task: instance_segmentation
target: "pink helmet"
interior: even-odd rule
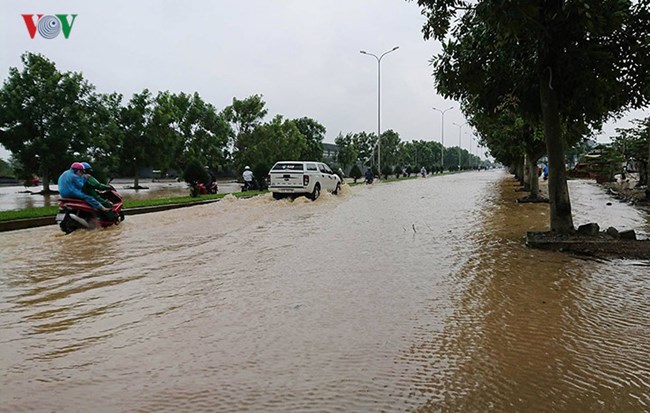
[[[71,166],[71,169],[76,170],[81,170],[83,171],[85,169],[83,165],[82,164],[78,162],[74,162]]]

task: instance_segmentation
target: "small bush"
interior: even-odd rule
[[[187,165],[183,174],[183,178],[190,186],[190,195],[193,197],[199,196],[197,184],[202,183],[207,186],[210,181],[210,177],[208,173],[202,164],[197,160],[191,160]]]
[[[393,169],[391,166],[387,165],[382,167],[382,175],[384,175],[385,179],[388,179],[388,176],[393,173]]]
[[[349,174],[354,180],[355,184],[359,178],[360,179],[363,175],[362,171],[361,170],[357,164],[355,163],[352,167]]]

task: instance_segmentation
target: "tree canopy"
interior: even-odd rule
[[[42,176],[44,191],[49,192],[50,179],[58,177],[58,172],[68,168],[73,159],[73,153],[84,153],[96,131],[91,120],[91,99],[94,88],[78,73],[57,71],[56,65],[41,55],[29,53],[22,56],[23,68],[21,72],[16,68],[10,68],[8,77],[0,90],[0,143],[9,150],[22,166],[24,178],[33,174],[38,174]]]
[[[550,170],[549,193],[551,204],[551,230],[562,233],[574,231],[565,173],[564,152],[568,145],[582,139],[587,131],[601,128],[603,122],[625,110],[647,105],[650,99],[649,82],[650,23],[648,1],[605,0],[503,1],[417,0],[427,20],[423,27],[424,38],[435,38],[443,42],[443,52],[433,59],[437,90],[445,96],[460,100],[464,112],[470,119],[477,114],[495,114],[506,99],[517,100],[520,117],[534,128],[540,125],[543,129]]]

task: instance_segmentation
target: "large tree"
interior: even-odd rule
[[[11,152],[13,156],[21,165],[25,178],[34,174],[41,175],[44,193],[50,193],[50,182],[57,179],[58,175],[70,166],[75,153],[80,155],[86,153],[94,134],[91,121],[92,109],[90,102],[94,88],[81,74],[69,72],[61,73],[51,61],[39,54],[27,53],[21,56],[23,67],[21,71],[13,67],[9,69],[9,75],[0,90],[0,143]]]
[[[549,162],[549,196],[551,205],[550,224],[552,232],[569,233],[574,231],[564,160],[567,136],[562,134],[570,126],[598,128],[610,117],[626,109],[645,106],[650,98],[650,12],[647,0],[633,2],[624,0],[532,0],[507,1],[417,0],[427,18],[423,31],[426,38],[434,37],[442,41],[449,35],[441,55],[433,59],[436,67],[449,74],[448,84],[455,80],[463,98],[472,93],[475,80],[460,75],[472,67],[497,68],[501,75],[485,90],[484,98],[491,92],[501,95],[508,92],[520,98],[526,117],[538,115],[543,126]],[[451,31],[452,20],[461,15],[459,22]]]
[[[201,164],[215,170],[225,165],[225,153],[232,130],[221,114],[219,114],[214,106],[206,102],[196,93],[190,95],[183,93],[175,95],[168,92],[162,92],[157,97],[154,117],[158,116],[161,133],[168,134],[170,150],[164,155],[163,165],[174,168],[180,171],[184,170],[190,160],[196,160]]]
[[[135,93],[126,106],[121,109],[120,118],[121,128],[123,132],[122,139],[117,149],[117,154],[120,161],[120,170],[134,174],[134,188],[140,188],[139,181],[140,167],[155,165],[160,159],[164,144],[164,137],[160,135],[159,123],[154,123],[154,114],[155,102],[149,90],[145,89],[140,93]]]
[[[633,159],[638,163],[639,173],[639,186],[646,185],[646,199],[650,202],[650,117],[643,120],[635,120],[636,127],[628,128],[620,128],[616,129],[617,135],[613,139],[614,146],[622,155],[624,159]]]
[[[245,157],[246,147],[250,145],[250,137],[253,132],[262,122],[268,111],[261,95],[253,95],[241,100],[233,97],[232,104],[223,109],[222,115],[230,124],[232,129],[230,146],[232,149],[232,158],[235,168],[243,167],[241,159]]]
[[[322,124],[311,118],[305,117],[292,120],[300,132],[305,138],[307,143],[307,147],[301,155],[304,160],[314,160],[321,161],[323,157],[323,145],[322,143],[325,137],[326,129]]]
[[[110,94],[99,94],[94,96],[90,99],[91,115],[90,120],[92,124],[92,128],[95,132],[91,143],[81,158],[91,163],[94,171],[93,174],[97,179],[103,180],[109,176],[116,175],[119,168],[119,161],[117,149],[123,140],[123,132],[120,126],[120,113],[121,109],[122,95],[115,93]]]
[[[254,170],[265,170],[266,173],[277,160],[309,160],[303,157],[309,145],[306,139],[292,120],[283,119],[282,115],[278,115],[269,122],[259,125],[249,134],[240,136],[239,148],[235,155],[235,168],[242,171],[246,165],[250,165]]]
[[[239,137],[249,135],[262,122],[268,111],[265,107],[266,103],[262,100],[262,95],[254,95],[241,100],[233,97],[232,104],[223,109],[222,113],[225,119],[232,124],[233,132],[234,145],[237,146],[237,141]]]
[[[372,133],[362,132],[353,134],[352,139],[353,143],[358,152],[358,156],[360,161],[365,165],[369,165],[372,163],[373,159],[374,148],[376,144],[377,140],[377,136]]]
[[[344,136],[340,133],[335,139],[335,142],[338,148],[336,159],[337,163],[342,167],[344,171],[347,171],[349,167],[357,162],[359,153],[353,142],[353,136],[350,132]]]

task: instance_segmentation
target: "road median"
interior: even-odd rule
[[[0,221],[0,232],[2,232],[32,228],[56,224],[55,216],[47,216],[43,217],[30,218]],[[201,200],[193,202],[175,203],[149,206],[129,208],[123,210],[125,215],[136,215],[140,214],[164,211],[174,209],[202,205],[217,202],[222,198],[214,199]]]

